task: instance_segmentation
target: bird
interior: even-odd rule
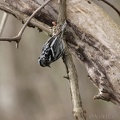
[[[47,40],[47,42],[43,45],[41,53],[39,58],[38,59],[38,63],[41,65],[39,66],[46,67],[46,66],[50,67],[50,64],[55,61],[57,60],[63,55],[65,47],[63,40],[63,35],[67,24],[66,21],[65,21],[62,26],[60,31],[59,32],[55,34]]]

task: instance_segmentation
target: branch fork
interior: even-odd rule
[[[0,41],[5,41],[12,42],[12,41],[16,42],[17,45],[15,46],[18,48],[20,40],[21,40],[23,33],[25,29],[30,21],[36,14],[38,12],[52,0],[48,0],[45,2],[33,12],[33,14],[28,18],[23,26],[17,36],[15,36],[11,38],[0,38]]]

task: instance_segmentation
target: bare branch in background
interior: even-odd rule
[[[23,26],[17,36],[15,36],[11,38],[0,38],[0,41],[7,41],[12,42],[13,41],[17,43],[17,47],[18,49],[18,45],[21,39],[22,35],[30,20],[34,17],[37,12],[41,10],[44,6],[48,4],[51,0],[47,0],[47,1],[43,3],[40,7],[36,9],[33,13],[28,19]]]
[[[99,0],[97,1],[101,1],[105,3],[111,7],[112,7],[118,14],[120,18],[120,11],[113,5],[109,2],[105,0]]]
[[[0,9],[12,15],[18,19],[19,20],[23,22],[24,24],[26,21],[29,17],[29,16],[13,8],[12,8],[6,4],[0,4]],[[34,27],[36,27],[40,30],[42,30],[48,33],[48,34],[52,34],[51,33],[50,27],[46,24],[44,24],[44,23],[39,21],[34,18],[33,18],[28,22]],[[29,27],[29,24],[28,25]]]
[[[1,37],[5,24],[8,17],[8,15],[5,11],[4,13],[0,24],[0,35]],[[5,3],[5,0],[4,1]]]
[[[8,15],[5,11],[4,13],[0,24],[0,36],[1,36],[6,22]]]

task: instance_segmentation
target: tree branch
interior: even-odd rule
[[[76,119],[77,120],[86,120],[86,113],[84,109],[83,110],[82,101],[80,95],[78,81],[78,77],[76,69],[74,64],[73,61],[72,57],[69,50],[68,49],[67,47],[64,55],[63,57],[63,61],[64,61],[66,67],[67,75],[69,76],[65,77],[69,80],[70,85],[70,89],[71,95],[73,106],[73,113]]]
[[[0,36],[1,36],[6,22],[8,15],[5,11],[4,13],[0,24]]]
[[[90,78],[94,85],[98,88],[99,92],[97,98],[104,99],[102,100],[110,101],[116,104],[120,105],[120,51],[120,26],[115,23],[106,13],[95,4],[92,1],[88,2],[88,0],[69,0],[71,1],[67,1],[67,18],[68,24],[66,32],[67,41],[66,41],[68,46],[71,50],[72,53],[81,61],[82,61],[86,68],[88,72]],[[40,5],[43,4],[43,0],[37,1],[39,0],[19,0],[19,4],[17,0],[6,0],[6,1],[11,7],[12,8],[18,10],[23,13],[28,15],[28,16],[33,13],[35,8]],[[47,25],[51,25],[52,21],[56,21],[57,20],[58,10],[58,5],[57,1],[53,0],[55,1],[49,3],[42,11],[35,16],[37,20],[47,24]]]
[[[17,43],[17,46],[19,45],[18,44],[21,39],[22,35],[24,31],[27,26],[27,25],[31,19],[35,16],[36,13],[41,10],[44,6],[48,4],[51,0],[47,0],[47,1],[43,3],[40,7],[38,7],[28,19],[23,26],[17,36],[15,36],[11,38],[0,38],[0,41],[7,41],[12,42],[13,41]],[[17,47],[17,48],[18,48],[18,47]]]
[[[116,11],[120,18],[120,11],[113,5],[109,2],[105,0],[99,0],[97,1],[101,1],[105,3],[111,7]]]
[[[19,11],[14,8],[11,8],[11,6],[9,6],[6,4],[4,4],[0,3],[0,9],[8,13],[9,14],[13,15],[15,17],[19,20],[23,22],[24,23],[27,21],[25,20],[29,18],[29,16],[28,15]],[[29,23],[28,26],[36,27],[40,30],[42,30],[48,33],[48,34],[52,34],[51,33],[50,27],[46,24],[45,24],[42,22],[41,22],[34,18],[32,18]]]
[[[63,57],[63,61],[66,67],[67,74],[70,85],[70,90],[73,106],[73,113],[76,119],[77,120],[86,120],[85,112],[82,106],[82,101],[80,95],[78,81],[78,77],[77,73],[72,57],[68,47],[66,43],[65,36],[63,36],[63,38],[65,41],[64,40],[65,46],[65,51]],[[58,23],[59,25],[63,24],[66,19],[66,0],[60,0],[59,7]]]
[[[1,37],[5,24],[8,17],[8,15],[5,11],[4,13],[0,24],[0,35]],[[4,1],[5,3],[5,0]]]

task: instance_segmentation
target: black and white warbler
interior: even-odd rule
[[[54,35],[50,38],[48,40],[43,46],[41,54],[39,58],[38,59],[38,63],[43,67],[49,66],[50,68],[50,64],[55,61],[59,59],[62,55],[64,51],[65,46],[64,48],[63,38],[63,34],[66,27],[66,23],[67,25],[66,21],[65,21],[61,28],[61,30],[59,31],[60,32]]]

